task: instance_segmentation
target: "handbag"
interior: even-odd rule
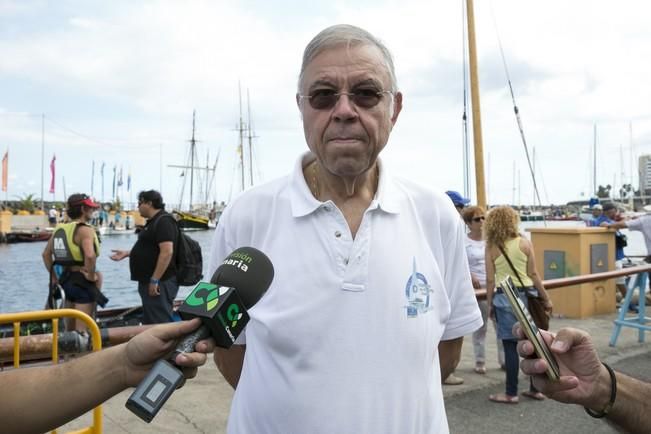
[[[534,322],[539,329],[548,330],[549,328],[549,324],[550,316],[544,307],[544,303],[539,294],[530,292],[525,289],[525,291],[528,303],[528,310]],[[502,246],[498,246],[500,251],[515,274],[520,283],[522,288],[527,288],[524,284],[519,274],[512,263]]]

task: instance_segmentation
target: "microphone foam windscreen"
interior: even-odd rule
[[[274,268],[269,258],[261,251],[252,247],[241,247],[231,253],[216,270],[211,279],[211,283],[235,288],[239,296],[247,309],[253,306],[262,296],[269,287],[274,277]]]

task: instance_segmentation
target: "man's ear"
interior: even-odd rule
[[[296,103],[298,107],[300,115],[301,121],[303,120],[303,105],[299,94],[297,92],[295,96],[296,100]]]
[[[391,118],[392,125],[395,125],[402,108],[402,96],[403,96],[401,92],[397,92],[394,96],[392,104],[393,104],[393,110]]]

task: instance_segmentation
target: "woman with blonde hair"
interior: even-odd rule
[[[518,402],[518,381],[519,359],[517,351],[517,339],[512,333],[512,328],[517,320],[505,295],[500,288],[495,289],[495,284],[510,276],[517,287],[520,299],[528,307],[527,294],[540,297],[544,302],[545,311],[551,312],[552,304],[543,285],[535,265],[533,246],[527,238],[521,236],[518,230],[519,216],[511,207],[503,206],[491,209],[487,215],[484,227],[486,242],[486,278],[487,300],[490,310],[490,316],[496,319],[498,338],[502,340],[505,354],[506,374],[506,394],[489,395],[489,399],[493,402],[514,404]],[[546,397],[534,388],[530,382],[530,389],[522,395],[541,401]]]

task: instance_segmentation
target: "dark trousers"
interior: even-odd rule
[[[150,296],[148,291],[149,283],[139,282],[138,289],[142,302],[144,314],[143,319],[143,324],[152,324],[169,322],[173,322],[173,302],[178,292],[179,288],[175,276],[167,280],[159,282],[160,295],[156,296]]]

